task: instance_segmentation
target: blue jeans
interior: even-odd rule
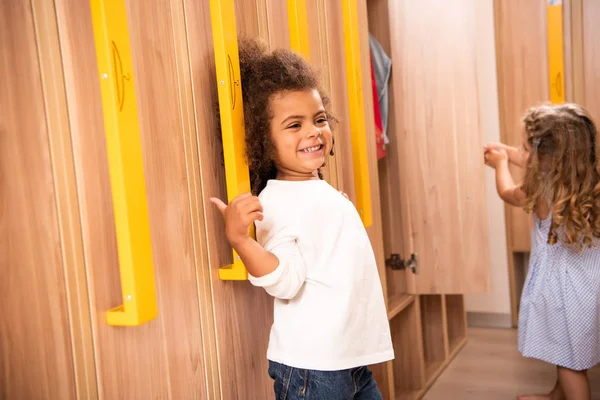
[[[382,396],[373,377],[371,371],[366,367],[361,367],[338,371],[317,371],[300,369],[269,361],[269,375],[274,381],[275,400],[382,400]]]

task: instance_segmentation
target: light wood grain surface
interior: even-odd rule
[[[391,54],[394,64],[393,82],[395,97],[393,111],[397,119],[396,132],[400,163],[399,175],[402,186],[400,200],[404,220],[403,231],[405,258],[411,253],[419,254],[420,274],[408,274],[408,291],[412,293],[464,293],[485,291],[488,286],[489,267],[484,167],[480,160],[483,141],[479,126],[475,42],[475,9],[472,1],[456,1],[442,13],[433,12],[439,3],[432,1],[395,1],[389,3],[390,34],[392,38]]]
[[[583,0],[583,48],[584,70],[585,96],[584,94],[585,106],[589,111],[597,124],[600,124],[600,91],[596,90],[600,81],[600,68],[598,68],[598,59],[600,56],[600,27],[597,20],[600,16],[600,2],[593,0]]]
[[[62,244],[63,264],[69,313],[69,322],[77,397],[92,400],[98,398],[97,380],[92,335],[91,319],[89,305],[89,295],[87,286],[84,253],[76,183],[76,173],[72,150],[66,94],[64,84],[65,79],[60,48],[60,41],[54,4],[53,0],[35,0],[31,2],[36,30],[36,36],[48,128],[48,134],[56,192],[58,219]]]
[[[57,1],[57,7],[76,166],[94,330],[94,342],[98,371],[100,398],[117,398],[184,397],[207,398],[207,382],[205,373],[195,259],[186,166],[182,119],[179,100],[178,77],[170,4],[166,2],[151,8],[132,3],[128,12],[130,37],[133,51],[134,67],[133,75],[136,86],[145,168],[147,193],[159,308],[158,318],[142,326],[134,328],[109,327],[105,321],[105,311],[121,303],[120,283],[104,137],[102,114],[89,6],[87,2]]]
[[[61,235],[57,199],[59,189],[54,182],[52,159],[49,138],[50,128],[44,102],[44,96],[31,3],[11,0],[0,3],[0,115],[0,269],[2,276],[0,280],[0,399],[76,399],[76,391],[69,325],[67,290],[65,283],[63,246],[65,242]]]
[[[231,263],[232,253],[225,237],[222,216],[209,201],[209,197],[214,196],[226,199],[225,178],[222,161],[222,151],[215,120],[216,87],[214,75],[212,38],[210,32],[210,15],[207,2],[188,1],[188,34],[190,57],[193,74],[193,94],[196,108],[197,140],[202,195],[201,202],[204,212],[202,239],[207,245],[208,263],[197,268],[209,268],[214,311],[213,322],[216,335],[221,395],[223,399],[248,397],[267,398],[272,394],[272,383],[267,374],[266,352],[270,327],[273,321],[272,298],[259,288],[252,287],[249,282],[220,281],[217,269]],[[246,15],[238,20],[238,35],[258,36],[261,22],[259,18],[259,9],[255,2],[237,1],[236,6],[236,15]]]
[[[549,101],[548,65],[546,7],[546,1],[540,0],[529,1],[525,0],[508,1],[504,0],[495,0],[496,44],[498,84],[501,132],[502,141],[513,146],[520,146],[522,142],[522,127],[521,118],[528,108]],[[526,252],[530,250],[530,216],[520,209],[507,206],[507,228],[509,232],[509,246],[512,251]],[[517,168],[511,168],[517,182],[523,177],[523,171]]]
[[[394,105],[394,97],[399,88],[392,84],[393,81],[391,77],[388,83],[388,119],[387,132],[390,142],[386,147],[386,156],[378,162],[379,182],[381,201],[382,225],[382,232],[384,255],[386,259],[394,253],[405,257],[409,256],[404,245],[402,211],[402,204],[399,200],[402,182],[399,172],[399,162],[400,150],[397,145],[399,134],[398,136],[396,121],[402,119]],[[388,56],[391,57],[390,23],[388,10],[389,0],[370,0],[367,2],[368,8],[369,31],[380,44]],[[387,293],[389,299],[407,292],[406,278],[407,271],[396,271],[386,268]],[[396,67],[392,61],[392,75]]]

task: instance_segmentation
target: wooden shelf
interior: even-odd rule
[[[392,297],[388,300],[388,318],[389,320],[393,319],[396,315],[402,311],[414,301],[415,297],[414,295],[404,294],[399,294]]]
[[[451,360],[457,356],[457,355],[462,349],[466,344],[468,342],[468,338],[466,337],[461,340],[456,342],[453,347],[450,348],[450,354],[449,359]]]
[[[439,362],[433,363],[426,369],[427,382],[424,388],[419,395],[419,399],[424,396],[449,365],[460,352],[467,342],[466,336],[463,340],[458,343],[454,350],[450,353],[448,358],[440,364]]]
[[[431,380],[436,378],[444,367],[444,361],[434,361],[430,362],[426,362],[425,367],[425,373],[427,382],[431,381]]]
[[[462,295],[445,295],[446,309],[446,318],[448,341],[448,351],[451,353],[465,341],[467,336],[467,331],[465,314],[464,299]]]
[[[423,345],[425,365],[431,364],[437,362],[442,362],[446,359],[447,351],[445,337],[445,317],[444,312],[443,299],[441,295],[419,295]]]
[[[425,378],[423,372],[423,349],[421,345],[420,332],[419,304],[415,301],[409,301],[404,309],[396,314],[390,321],[390,327],[396,355],[393,365],[393,376],[396,399],[408,399],[412,397],[401,397],[407,394],[420,392],[424,388]]]

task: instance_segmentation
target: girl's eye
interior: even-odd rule
[[[317,121],[317,123],[322,124],[326,123],[327,122],[327,118],[323,117],[321,119],[320,117]]]
[[[288,129],[296,129],[301,127],[302,126],[298,123],[295,123],[290,125],[289,124]]]

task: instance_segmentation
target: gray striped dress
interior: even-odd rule
[[[532,232],[532,246],[529,271],[522,294],[519,319],[519,350],[524,356],[539,359],[555,365],[575,370],[583,370],[588,369],[600,363],[600,243],[593,247],[578,253],[560,242],[554,245],[548,245],[547,240],[552,217],[541,220],[534,213],[534,226]]]

